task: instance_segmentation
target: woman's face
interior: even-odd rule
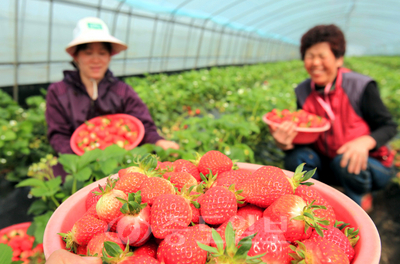
[[[337,59],[331,50],[328,42],[322,42],[314,45],[307,49],[305,53],[304,60],[304,66],[311,78],[317,85],[321,86],[325,86],[334,80],[337,74],[337,69],[343,65],[343,56]]]
[[[78,66],[81,76],[90,79],[94,79],[98,81],[103,78],[111,60],[111,55],[104,45],[100,42],[96,42],[88,44],[86,49],[80,51],[73,57]]]

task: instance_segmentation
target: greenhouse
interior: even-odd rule
[[[20,260],[24,263],[56,263],[59,257],[77,264],[83,255],[103,256],[104,263],[118,263],[126,259],[133,263],[226,263],[242,260],[246,263],[308,261],[302,250],[312,246],[311,240],[322,241],[332,250],[340,251],[335,262],[389,264],[400,258],[398,247],[400,214],[397,209],[400,201],[400,110],[400,29],[397,16],[400,11],[400,1],[245,0],[1,0],[0,5],[1,44],[0,74],[0,263],[8,264]],[[347,252],[331,241],[327,229],[342,233],[348,245]],[[115,206],[113,214],[101,210],[108,198]],[[86,224],[91,231],[87,238],[79,240]],[[279,208],[290,200],[295,209]],[[279,245],[279,254],[272,251],[270,242]],[[104,255],[118,255],[118,261],[110,261]],[[152,254],[140,255],[145,248],[152,248]],[[299,223],[302,227],[300,231],[288,232]],[[334,226],[335,221],[345,222],[341,228]],[[180,244],[174,242],[178,235],[184,241]],[[278,234],[273,237],[270,223]],[[101,231],[93,231],[94,222]]]

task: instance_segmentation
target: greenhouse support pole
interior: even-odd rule
[[[219,65],[220,54],[222,39],[226,27],[224,26],[223,25],[221,32],[220,30],[220,35],[218,41],[216,55],[217,56],[216,65]]]
[[[18,41],[18,14],[19,0],[15,0],[15,16],[14,35],[15,48],[14,51],[14,78],[13,97],[14,101],[18,102],[18,92],[19,94],[18,87]]]
[[[217,25],[215,22],[213,30],[211,31],[212,33],[210,34],[212,34],[210,39],[210,43],[208,53],[208,57],[206,61],[207,61],[206,64],[207,66],[211,66],[213,64],[210,64],[210,60],[212,56],[213,45],[216,32],[215,33]],[[215,66],[215,63],[214,64]]]
[[[150,74],[152,64],[153,54],[154,46],[154,42],[156,35],[157,28],[158,24],[158,21],[159,15],[156,15],[156,18],[154,20],[154,28],[153,30],[151,43],[149,55],[148,74],[149,72]]]
[[[101,9],[102,0],[99,0],[97,10],[97,17],[101,18],[100,17],[100,13]]]
[[[48,34],[48,38],[47,57],[47,81],[50,82],[50,74],[51,54],[51,50],[52,32],[53,14],[53,0],[50,0],[49,13],[49,19]]]
[[[185,53],[184,58],[183,64],[183,68],[186,69],[186,64],[188,55],[188,51],[190,46],[190,39],[192,34],[192,30],[194,25],[195,20],[196,19],[192,18],[191,24],[189,28],[189,31],[187,37]]]
[[[130,14],[128,17],[127,27],[126,34],[126,38],[125,42],[128,46],[129,42],[130,30],[131,26],[132,14],[132,9],[130,6],[129,10]],[[128,56],[128,52],[126,51],[125,52],[124,57],[123,70],[125,76],[126,74],[126,68]]]

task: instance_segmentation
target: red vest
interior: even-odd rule
[[[367,85],[372,79],[366,76],[356,73],[344,68],[339,68],[336,80],[335,88],[328,93],[326,99],[323,93],[318,92],[311,88],[311,81],[309,79],[300,84],[296,89],[296,94],[301,108],[308,112],[330,119],[326,111],[316,97],[322,98],[326,102],[329,100],[332,111],[334,115],[334,121],[331,120],[331,128],[320,136],[314,144],[314,147],[323,154],[331,158],[337,155],[337,151],[343,144],[361,136],[370,134],[370,129],[368,125],[362,117],[360,106],[362,96]],[[378,153],[382,153],[378,159],[385,163],[386,159],[382,157],[388,153],[382,152],[384,148],[388,149],[384,146],[371,155]],[[383,164],[389,167],[391,164]]]

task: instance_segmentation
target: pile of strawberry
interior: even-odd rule
[[[87,121],[78,128],[77,135],[75,143],[78,149],[84,152],[90,150],[97,148],[104,149],[112,144],[116,144],[122,148],[126,148],[136,141],[138,134],[137,128],[131,119],[127,118],[122,118],[120,114],[115,117],[112,114],[107,116],[102,116],[94,118],[89,121]]]
[[[180,159],[174,162],[160,162],[152,155],[144,156],[136,166],[120,170],[116,179],[109,177],[105,186],[100,186],[90,191],[86,199],[86,212],[74,225],[71,231],[60,235],[66,243],[66,248],[78,254],[97,256],[101,256],[106,263],[163,263],[167,264],[184,263],[192,264],[217,263],[333,263],[350,263],[354,257],[354,246],[358,239],[358,231],[337,220],[333,208],[312,186],[312,182],[304,182],[313,176],[314,171],[303,172],[303,164],[298,167],[291,179],[280,168],[272,166],[264,166],[253,172],[237,168],[230,158],[218,151],[209,151],[194,162]]]
[[[25,228],[20,228],[12,230],[0,236],[0,244],[6,244],[12,248],[13,254],[12,261],[21,261],[25,264],[31,263],[44,264],[45,260],[43,252],[43,244],[39,244],[33,248],[34,238],[26,233],[27,227]]]
[[[266,118],[271,121],[279,124],[285,121],[291,121],[295,123],[298,127],[309,128],[321,127],[325,126],[328,121],[327,119],[305,111],[301,109],[296,111],[291,111],[287,109],[280,110],[275,108],[271,112],[266,113]]]

